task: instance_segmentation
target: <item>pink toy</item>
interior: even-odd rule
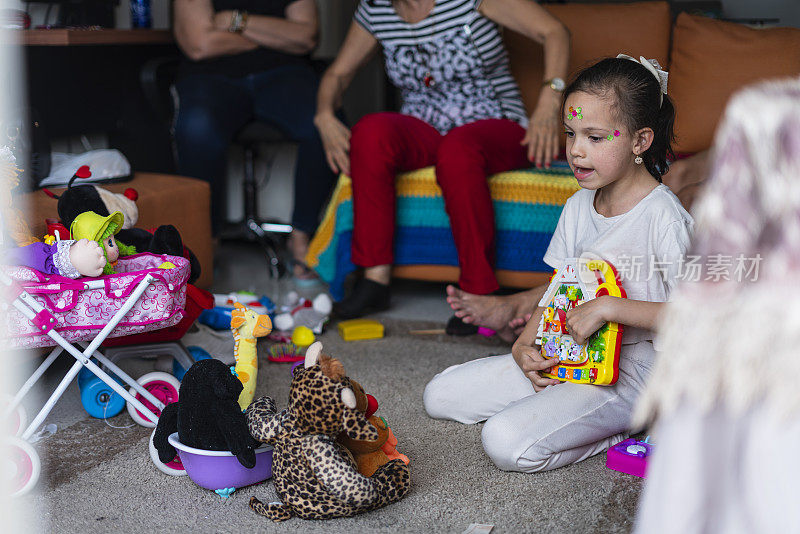
[[[610,448],[607,453],[606,467],[618,471],[630,474],[638,477],[645,478],[646,474],[647,460],[652,451],[652,445],[644,441],[638,441],[632,438],[629,438]]]
[[[26,267],[3,266],[2,271],[17,283],[55,318],[53,326],[68,342],[90,340],[106,326],[117,312],[122,309],[138,285],[149,275],[152,281],[141,296],[133,299],[133,305],[119,320],[109,337],[116,337],[156,330],[175,325],[182,319],[186,302],[186,285],[189,275],[189,262],[184,258],[144,253],[120,258],[117,264],[117,274],[74,280],[55,275],[47,275]],[[15,308],[9,307],[3,319],[6,334],[12,347],[47,347],[56,344],[47,335]],[[168,261],[175,268],[163,269],[158,267]]]
[[[37,482],[40,470],[39,456],[27,441],[45,420],[70,383],[85,368],[127,402],[129,414],[139,425],[154,427],[167,403],[176,398],[179,391],[177,379],[165,373],[150,373],[136,381],[98,350],[101,344],[111,337],[145,333],[173,326],[181,321],[185,313],[189,261],[183,258],[140,253],[120,259],[117,264],[118,273],[95,278],[68,279],[58,275],[46,275],[25,267],[3,266],[0,270],[0,299],[4,304],[2,344],[11,347],[55,347],[0,414],[2,418],[18,409],[23,399],[64,350],[76,360],[32,422],[26,426],[20,423],[21,415],[17,410],[15,427],[19,436],[10,436],[12,469],[17,473],[13,481],[12,496],[21,495],[31,490]],[[72,343],[81,343],[82,351]]]
[[[496,331],[487,327],[478,327],[478,329],[477,333],[480,335],[487,337],[491,337],[495,335]]]
[[[305,359],[305,354],[298,346],[291,342],[275,344],[269,347],[267,359],[272,362],[279,363],[289,363],[301,361]]]

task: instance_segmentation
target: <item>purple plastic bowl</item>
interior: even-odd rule
[[[246,468],[240,464],[236,457],[228,451],[217,451],[197,449],[180,443],[177,431],[168,437],[169,443],[177,449],[184,468],[189,478],[201,487],[212,490],[231,488],[239,488],[261,482],[271,477],[272,456],[273,452],[272,446],[264,445],[256,449],[256,465],[251,469]]]

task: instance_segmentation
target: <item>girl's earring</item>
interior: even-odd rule
[[[643,158],[639,155],[637,155],[634,160],[637,165],[641,165],[643,162]]]

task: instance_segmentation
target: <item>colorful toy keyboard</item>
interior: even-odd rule
[[[613,385],[618,377],[619,353],[623,329],[622,325],[612,322],[605,324],[582,345],[577,344],[567,330],[566,313],[574,307],[600,296],[607,295],[626,298],[625,290],[618,285],[615,268],[610,264],[600,259],[574,258],[566,260],[561,269],[555,271],[547,291],[538,305],[545,308],[537,333],[536,344],[540,345],[542,355],[549,358],[557,358],[562,362],[541,375],[560,380],[599,385]]]

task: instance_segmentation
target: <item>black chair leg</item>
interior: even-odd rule
[[[258,210],[257,199],[258,192],[255,177],[255,146],[249,145],[244,147],[244,181],[243,185],[245,214],[244,219],[245,226],[252,234],[263,248],[267,256],[271,276],[277,280],[280,276],[280,260],[276,250],[275,243],[259,221],[257,217]]]

